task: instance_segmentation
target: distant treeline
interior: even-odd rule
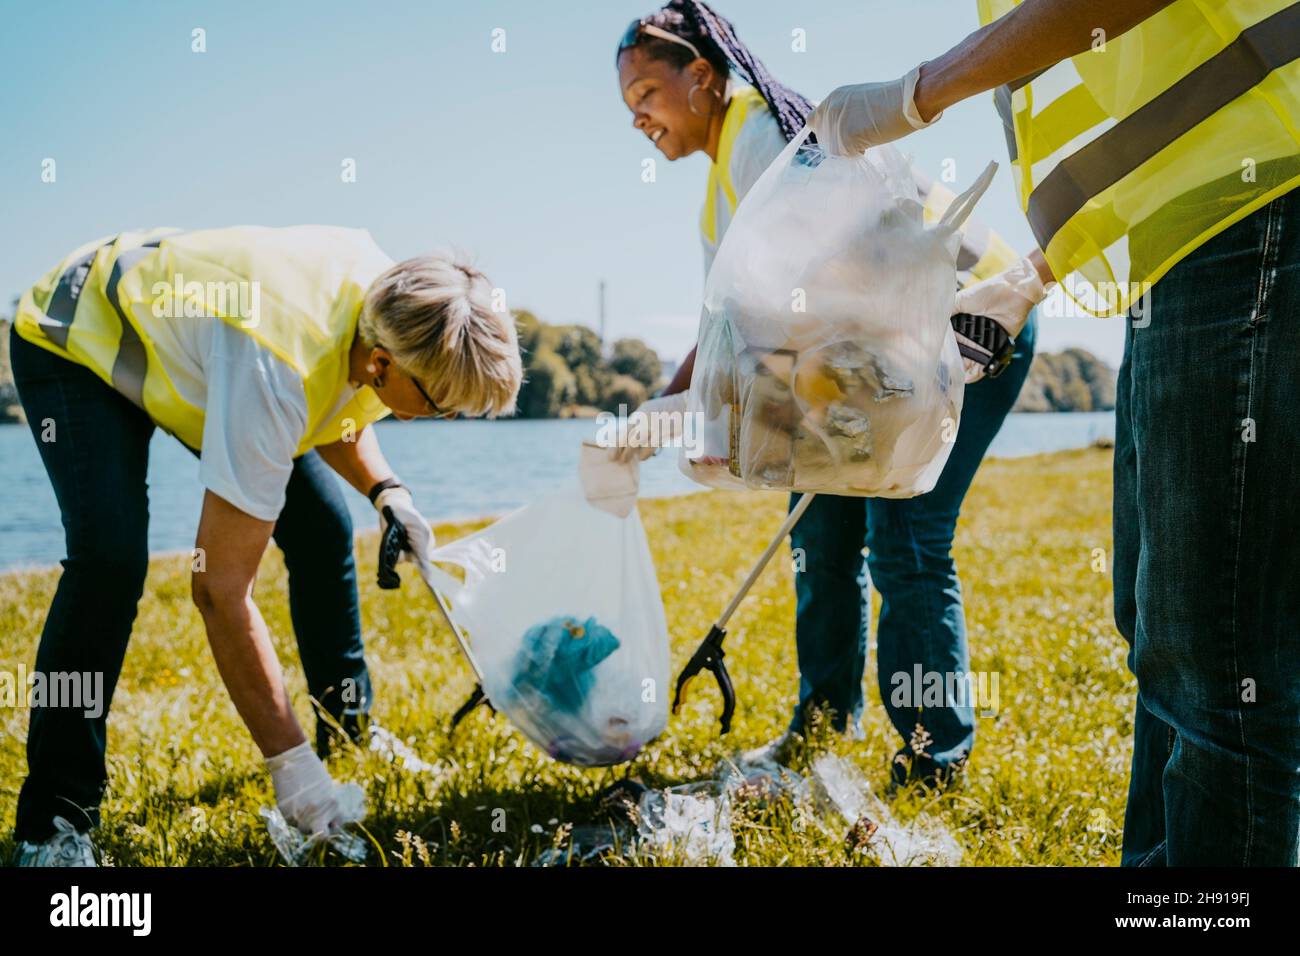
[[[547,325],[528,312],[515,313],[527,378],[520,392],[518,418],[550,418],[580,415],[593,416],[600,410],[617,411],[620,403],[634,409],[664,384],[662,364],[656,352],[639,339],[629,338],[616,340],[607,356],[594,330],[582,325]],[[23,420],[9,360],[9,319],[0,315],[0,423]]]
[[[617,411],[619,404],[634,408],[663,385],[663,366],[656,352],[639,339],[629,338],[615,340],[607,356],[595,331],[583,325],[549,325],[525,310],[515,313],[527,377],[519,395],[519,418],[551,418],[593,414],[599,410]],[[1037,355],[1014,410],[1028,412],[1075,411],[1101,411],[1115,408],[1116,371],[1087,350],[1072,347],[1060,353]],[[0,316],[0,421],[20,421],[21,412],[9,362],[9,321]]]
[[[13,379],[9,350],[10,336],[10,320],[0,315],[0,422],[14,422],[23,420],[21,409]]]
[[[653,394],[662,383],[663,367],[657,353],[640,339],[628,338],[616,340],[606,357],[598,334],[585,325],[549,325],[528,311],[516,311],[515,315],[521,349],[524,355],[525,381],[518,399],[519,418],[548,418],[595,413],[600,410],[617,411],[620,404],[634,408]]]

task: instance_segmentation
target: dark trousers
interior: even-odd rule
[[[39,673],[102,672],[104,701],[98,717],[87,717],[81,707],[32,707],[27,744],[28,775],[19,794],[15,838],[38,843],[54,833],[53,818],[61,815],[81,831],[96,825],[106,782],[106,718],[143,590],[148,562],[148,447],[155,428],[149,417],[90,371],[11,334],[11,359],[19,396],[59,504],[66,542],[63,570],[37,648],[35,668]],[[309,691],[333,717],[347,727],[369,708],[371,686],[363,655],[351,522],[341,489],[328,466],[313,452],[296,459],[273,537],[284,553],[289,579],[289,608]],[[324,749],[328,725],[317,721],[317,748]]]
[[[1300,832],[1300,436],[1295,421],[1300,408],[1300,190],[1293,190],[1211,239],[1177,264],[1151,289],[1148,314],[1130,321],[1118,385],[1114,496],[1114,597],[1117,626],[1131,647],[1127,660],[1138,681],[1134,749],[1122,848],[1124,865],[1296,865]]]
[[[1038,318],[1033,315],[1018,338],[1015,359],[997,379],[982,379],[966,389],[959,430],[950,457],[933,491],[913,498],[894,500],[818,495],[793,531],[790,543],[804,556],[803,570],[796,574],[796,638],[800,680],[799,698],[789,728],[801,733],[813,708],[828,711],[833,728],[860,737],[872,584],[882,599],[877,637],[879,687],[889,718],[904,743],[903,750],[922,772],[947,769],[967,758],[974,744],[976,713],[970,698],[945,698],[941,705],[921,708],[912,695],[899,699],[899,682],[916,674],[968,674],[970,669],[960,583],[951,550],[961,505],[984,456],[1021,391],[1034,354]],[[791,508],[800,496],[791,496]]]

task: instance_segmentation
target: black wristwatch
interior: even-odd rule
[[[394,477],[389,477],[378,482],[368,491],[368,497],[372,505],[376,504],[378,496],[384,491],[393,488],[405,487],[399,480]]]

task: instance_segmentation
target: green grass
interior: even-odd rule
[[[966,603],[972,669],[1000,674],[998,715],[980,720],[968,773],[947,790],[903,789],[890,797],[893,813],[905,821],[923,811],[949,827],[962,847],[965,865],[1116,865],[1131,746],[1133,681],[1125,666],[1125,645],[1113,628],[1109,573],[1094,572],[1093,548],[1110,549],[1110,452],[1091,450],[985,463],[967,500],[955,545]],[[516,865],[566,838],[564,825],[589,821],[597,793],[628,773],[657,786],[707,778],[723,757],[771,738],[784,728],[797,691],[789,551],[774,561],[734,618],[726,647],[740,702],[731,735],[716,736],[718,695],[706,676],[663,736],[627,767],[586,771],[549,760],[500,718],[480,708],[450,738],[447,719],[472,688],[472,676],[418,581],[408,573],[400,593],[379,592],[374,584],[374,538],[359,539],[364,634],[376,689],[378,720],[443,770],[436,780],[352,747],[330,758],[335,779],[358,780],[369,793],[370,865]],[[278,860],[256,810],[272,803],[269,778],[215,671],[199,617],[188,598],[188,562],[180,556],[155,558],[109,721],[110,784],[96,841],[113,865],[269,865]],[[675,675],[783,516],[785,498],[776,494],[711,493],[641,503],[666,604]],[[839,834],[799,825],[797,810],[780,805],[737,815],[735,860],[742,865],[853,865],[873,862],[870,855],[848,853]],[[56,582],[56,571],[41,571],[0,577],[0,666],[12,672],[33,662],[37,636]],[[284,563],[275,551],[268,555],[256,589],[305,728],[313,724],[287,615]],[[872,649],[867,677],[866,741],[825,740],[884,794],[888,760],[900,744],[879,701]],[[25,773],[26,709],[0,709],[0,854],[8,860],[17,791]],[[438,526],[440,541],[466,533],[482,523]]]

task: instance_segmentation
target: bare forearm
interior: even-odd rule
[[[1036,245],[1033,251],[1027,256],[1037,272],[1042,283],[1047,286],[1057,281],[1041,250]]]
[[[377,482],[394,476],[394,472],[384,456],[373,427],[368,425],[357,434],[355,441],[341,441],[319,447],[318,452],[330,467],[353,487],[363,494],[367,494]]]
[[[203,565],[195,569],[191,581],[192,597],[202,616],[218,670],[239,713],[264,756],[276,755],[306,740],[289,703],[278,662],[264,621],[252,598],[253,581],[275,523],[251,516],[209,490],[205,495],[196,540],[197,552],[205,556]]]
[[[1008,14],[976,32],[953,49],[922,66],[915,92],[915,104],[922,119],[928,121],[951,105],[1036,72],[1091,48],[1095,30],[1102,30],[1108,40],[1119,36],[1172,2],[1167,0],[1026,0]]]
[[[305,736],[292,709],[284,684],[281,670],[264,621],[250,594],[242,598],[215,595],[200,605],[210,644],[219,672],[237,710],[264,757],[279,754],[305,741]]]
[[[662,393],[665,396],[676,394],[687,390],[690,386],[697,348],[693,347],[690,352],[680,365],[669,384],[665,388]]]

